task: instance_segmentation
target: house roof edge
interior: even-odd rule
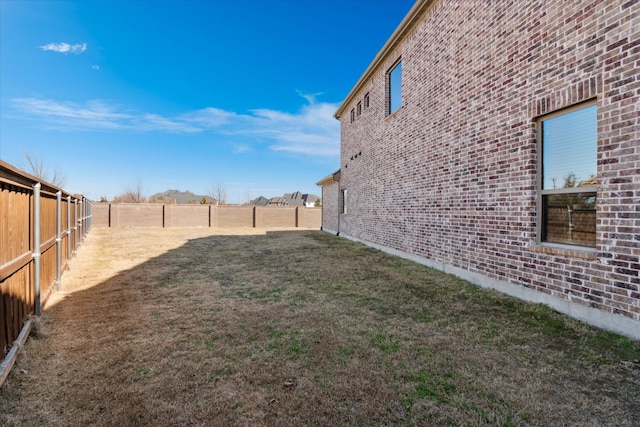
[[[339,181],[340,179],[341,170],[339,168],[338,170],[331,174],[316,182],[316,185],[321,186],[333,181]]]

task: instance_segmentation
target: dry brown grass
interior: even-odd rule
[[[0,422],[4,425],[84,426],[89,425],[626,425],[637,425],[640,418],[640,346],[622,337],[598,330],[539,306],[480,289],[459,279],[318,231],[223,230],[221,236],[208,229],[94,229],[63,279],[65,291],[55,295],[0,393]]]

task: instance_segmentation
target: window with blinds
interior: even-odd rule
[[[540,215],[539,232],[541,242],[595,247],[596,241],[597,142],[597,107],[595,103],[589,103],[551,114],[540,119],[539,124],[541,150],[541,165],[539,181],[539,190],[540,198],[538,202]]]

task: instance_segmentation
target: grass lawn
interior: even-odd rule
[[[93,229],[63,279],[63,291],[54,294],[0,393],[0,425],[19,426],[159,425],[176,426],[219,425],[345,426],[464,425],[640,425],[640,343],[591,327],[539,305],[534,305],[473,286],[463,280],[319,231],[291,231],[186,229]]]

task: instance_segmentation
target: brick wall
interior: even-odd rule
[[[209,226],[213,206],[207,205],[164,205],[165,219],[165,227],[186,227]]]
[[[339,182],[332,179],[322,182],[322,217],[321,221],[322,225],[322,230],[335,234],[337,234],[339,229],[339,197],[340,189]]]
[[[304,228],[319,228],[322,223],[322,210],[317,208],[310,208],[306,209],[302,208],[298,208],[297,227]]]
[[[228,206],[223,209],[217,208],[212,222],[215,227],[252,227],[254,224],[254,210],[252,207]]]
[[[96,204],[94,212],[94,226],[99,227],[103,226],[120,227],[128,226],[129,227],[162,227],[164,215],[162,205],[146,204],[114,204],[110,205]]]
[[[339,216],[339,234],[458,271],[483,281],[536,291],[570,311],[581,306],[592,320],[603,313],[617,331],[632,325],[640,331],[640,112],[640,1],[568,1],[563,0],[494,2],[478,7],[478,1],[419,1],[410,13],[417,13],[414,20],[399,28],[338,110],[342,126],[340,187],[348,189],[348,213]],[[545,114],[595,98],[598,112],[598,174],[596,246],[594,251],[546,246],[538,243],[536,201],[538,165],[537,119]],[[402,107],[388,117],[385,110],[386,72],[401,57],[403,67]],[[338,224],[337,213],[323,187],[324,224]],[[350,110],[368,94],[371,104],[351,123]]]
[[[275,228],[279,227],[320,228],[322,210],[316,208],[232,206],[143,204],[95,204],[93,210],[93,227],[271,227]]]
[[[267,207],[256,207],[256,227],[264,227],[271,223],[272,226],[289,227],[296,227],[297,217],[297,207],[283,207],[279,208]]]

